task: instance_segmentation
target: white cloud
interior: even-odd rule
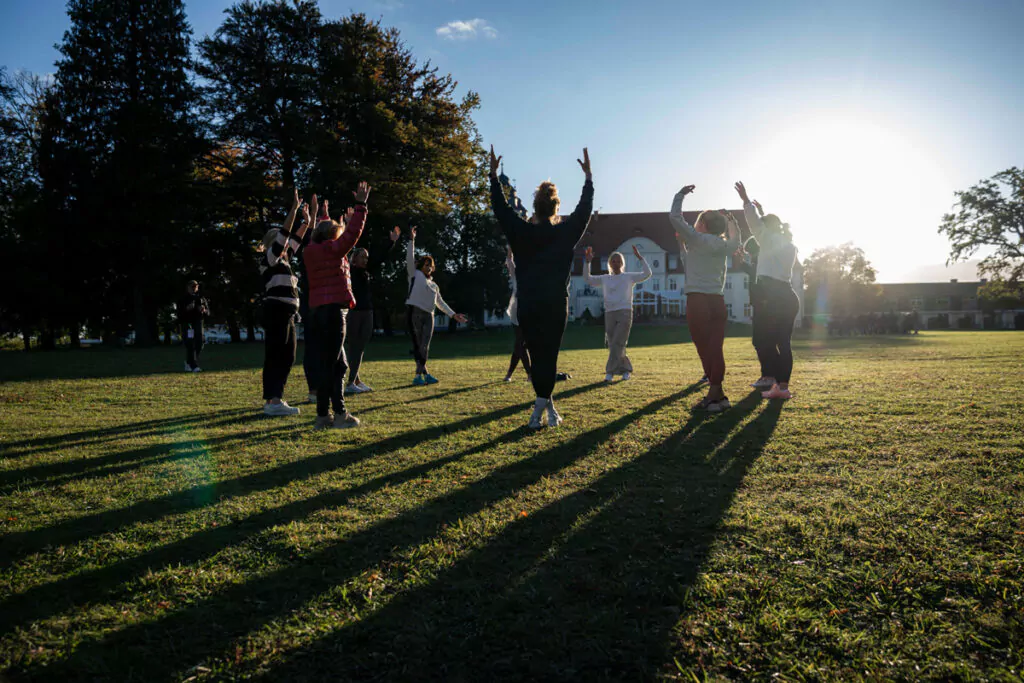
[[[466,40],[475,39],[480,35],[488,39],[495,39],[498,34],[497,30],[488,24],[486,20],[478,18],[464,21],[460,20],[450,22],[443,26],[439,27],[435,31],[437,35],[446,40]]]

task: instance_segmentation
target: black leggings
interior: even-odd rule
[[[795,320],[799,311],[799,299],[789,283],[761,276],[757,281],[758,293],[758,301],[756,311],[756,322],[753,332],[753,341],[762,369],[763,376],[774,377],[777,383],[788,383],[792,374],[793,360],[791,341]]]
[[[523,335],[532,363],[531,379],[537,398],[550,399],[556,379],[558,354],[567,321],[568,303],[566,298],[559,298],[534,301],[520,298],[518,304],[518,316]]]
[[[527,375],[531,375],[530,357],[526,346],[523,332],[521,326],[517,325],[512,325],[515,332],[515,342],[507,374],[509,377],[513,374],[520,360],[521,360],[525,371]]]
[[[322,417],[328,416],[331,407],[338,416],[346,413],[343,390],[343,381],[348,367],[344,346],[346,331],[346,320],[348,309],[342,309],[341,304],[327,304],[312,309],[311,314],[321,360],[318,372],[319,384],[317,388],[317,416]]]
[[[285,387],[296,353],[296,338],[295,323],[296,307],[268,298],[264,303],[263,318],[265,349],[265,359],[263,373],[263,400],[282,399]]]

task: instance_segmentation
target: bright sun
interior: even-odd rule
[[[944,259],[942,252],[921,254],[926,244],[929,252],[937,247],[936,230],[943,211],[948,210],[953,200],[933,149],[912,135],[868,120],[851,117],[826,116],[795,125],[761,145],[752,161],[749,184],[754,198],[760,198],[767,211],[778,213],[783,220],[791,223],[803,258],[809,255],[814,248],[851,241],[865,250],[870,260],[887,275],[896,275],[910,264]]]

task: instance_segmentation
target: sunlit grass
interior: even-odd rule
[[[914,337],[799,341],[793,402],[769,407],[745,387],[757,374],[748,338],[727,339],[727,390],[737,407],[722,416],[692,415],[698,366],[682,327],[640,327],[634,334],[636,379],[605,387],[600,330],[571,328],[561,366],[574,377],[558,387],[565,426],[533,435],[524,428],[532,395],[521,371],[511,386],[501,382],[512,340],[503,334],[441,336],[435,341],[437,387],[413,388],[404,341],[374,339],[364,377],[377,391],[350,399],[363,429],[312,434],[313,411],[277,420],[259,416],[260,347],[209,348],[201,375],[178,373],[180,349],[0,354],[0,523],[0,644],[6,676],[35,680],[481,680],[767,678],[1017,679],[1021,670],[1024,454],[1024,336],[1012,333],[927,333]],[[297,364],[286,397],[297,403],[307,390]]]

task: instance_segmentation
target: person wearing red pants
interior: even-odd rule
[[[726,211],[706,211],[701,213],[693,227],[684,219],[681,208],[684,197],[696,188],[693,184],[682,188],[674,197],[670,212],[670,220],[675,228],[677,238],[684,256],[685,272],[686,316],[691,335],[709,382],[708,393],[696,407],[712,412],[721,412],[731,406],[722,388],[725,372],[725,364],[723,348],[727,316],[723,294],[729,254],[736,252],[740,246],[739,229],[734,218]]]

